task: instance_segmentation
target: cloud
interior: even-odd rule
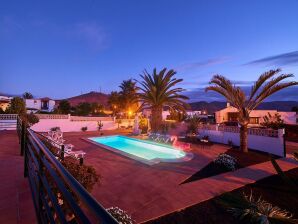
[[[214,58],[208,59],[204,61],[193,62],[185,63],[177,67],[176,66],[176,70],[181,71],[191,70],[203,67],[206,67],[218,64],[221,64],[230,61],[230,58],[228,57],[217,57],[219,58]]]
[[[223,97],[219,94],[213,91],[211,91],[205,92],[205,88],[194,88],[196,89],[189,90],[185,92],[185,96],[186,95],[190,98],[190,102],[205,101],[209,102],[216,101],[225,101],[225,98]],[[276,93],[269,97],[266,101],[297,101],[298,97],[298,86],[293,86],[288,88],[287,88],[280,91]],[[247,95],[249,94],[251,89],[251,85],[246,85],[241,87],[245,92]]]
[[[75,25],[76,35],[77,33],[78,38],[86,42],[92,49],[96,50],[100,50],[106,47],[106,34],[103,29],[102,27],[95,23],[79,23]]]
[[[279,66],[288,65],[298,65],[298,51],[292,51],[294,52],[290,52],[272,56],[263,58],[256,60],[250,62],[244,65],[256,65],[260,64],[273,65]]]

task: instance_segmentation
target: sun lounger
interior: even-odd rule
[[[65,154],[65,156],[68,155],[72,155],[76,157],[77,158],[83,158],[84,157],[86,153],[84,151],[78,150],[80,151],[72,151]]]

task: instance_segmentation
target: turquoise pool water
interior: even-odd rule
[[[96,137],[88,138],[92,141],[112,148],[129,154],[146,160],[153,160],[157,159],[166,160],[173,160],[182,158],[186,155],[185,152],[181,151],[165,145],[152,143],[144,140],[135,139],[123,136],[116,135],[118,136]]]

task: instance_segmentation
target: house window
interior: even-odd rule
[[[49,102],[47,101],[42,101],[41,104],[41,109],[46,110],[50,109],[49,108]]]
[[[259,117],[250,117],[249,120],[249,124],[259,124]]]
[[[34,100],[34,104],[37,104],[37,100]]]
[[[238,121],[239,113],[237,112],[228,112],[228,121],[234,122]]]

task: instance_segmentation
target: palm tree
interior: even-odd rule
[[[120,95],[120,100],[122,108],[127,114],[127,112],[131,113],[135,111],[137,109],[138,95],[137,90],[138,92],[138,88],[135,82],[131,79],[127,80],[124,80],[119,86],[121,90],[119,93]]]
[[[142,104],[141,108],[151,108],[151,126],[154,131],[158,131],[161,125],[162,121],[162,112],[164,105],[172,109],[183,111],[185,111],[185,107],[188,105],[183,101],[189,98],[180,94],[185,89],[179,88],[174,88],[175,85],[183,81],[183,79],[177,79],[173,76],[177,73],[173,70],[168,70],[165,68],[158,73],[155,68],[152,74],[150,74],[145,70],[141,76],[142,81],[138,82],[140,85],[139,89],[141,90],[139,97]]]
[[[23,98],[26,99],[33,99],[33,95],[29,92],[25,92],[23,95]]]
[[[206,89],[206,91],[212,90],[224,96],[231,105],[235,107],[238,111],[238,121],[240,125],[240,149],[244,152],[248,152],[247,144],[248,138],[247,139],[248,132],[249,116],[251,111],[255,109],[267,98],[278,91],[288,87],[293,86],[298,84],[298,82],[294,81],[288,82],[281,82],[284,80],[291,77],[294,77],[293,74],[283,74],[277,75],[281,72],[280,68],[275,70],[271,70],[262,74],[254,84],[251,89],[249,96],[246,96],[244,91],[239,87],[232,84],[232,82],[223,76],[219,75],[216,75],[211,79],[210,84]]]
[[[109,105],[111,110],[113,111],[113,115],[116,115],[120,108],[121,101],[120,98],[120,94],[116,91],[112,91],[109,96],[108,99],[108,105]]]

